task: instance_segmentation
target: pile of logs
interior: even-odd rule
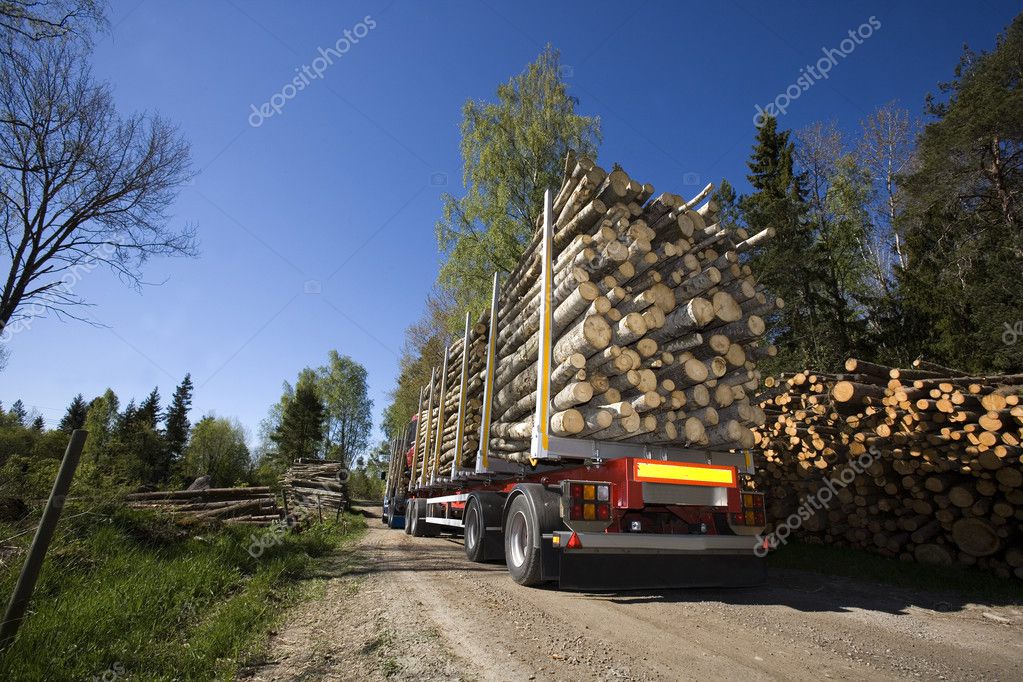
[[[806,540],[865,549],[887,556],[927,563],[976,565],[1003,577],[1023,577],[1023,540],[1018,527],[1023,518],[1023,375],[973,376],[919,360],[908,370],[849,359],[843,375],[804,372],[765,379],[765,391],[758,397],[768,423],[755,430],[760,486],[768,492],[768,519],[780,524],[803,511],[794,534]]]
[[[271,489],[267,487],[250,487],[246,488],[212,488],[136,493],[127,495],[127,503],[130,508],[156,510],[193,521],[221,521],[227,524],[266,526],[281,519],[281,514]]]
[[[776,349],[756,342],[765,330],[764,316],[783,306],[783,300],[768,296],[755,282],[748,265],[740,264],[740,255],[774,236],[771,228],[754,235],[720,225],[717,204],[709,199],[711,184],[689,201],[668,192],[654,197],[654,186],[634,180],[619,168],[607,172],[587,158],[568,155],[564,180],[554,199],[551,404],[551,435],[658,444],[693,445],[723,449],[753,444],[750,426],[762,423],[763,413],[749,400],[760,383],[755,361]],[[536,403],[540,311],[542,210],[535,236],[502,286],[497,305],[496,365],[489,449],[493,456],[521,462],[528,458]],[[420,476],[425,458],[428,474],[437,461],[433,450],[438,420],[444,423],[440,474],[449,471],[454,445],[461,349],[458,341],[449,353],[446,372],[436,368],[432,385],[424,388],[419,417],[417,472]],[[485,366],[486,325],[476,325],[470,338],[470,423],[463,434],[467,465],[476,451]]]
[[[417,451],[426,452],[428,432],[431,457],[427,462],[428,470],[436,461],[438,474],[449,475],[456,455],[458,440],[458,428],[459,406],[463,390],[461,382],[463,363],[466,367],[465,403],[462,434],[461,467],[466,468],[474,464],[479,442],[483,388],[485,373],[487,324],[481,320],[468,328],[468,353],[463,353],[464,338],[457,339],[449,348],[441,368],[434,368],[431,384],[422,389],[421,398],[424,419],[428,414],[430,419],[429,432],[425,427],[417,430]],[[434,455],[438,422],[442,422],[439,462]]]
[[[297,459],[285,472],[281,482],[286,515],[323,521],[325,512],[335,519],[349,506],[349,500],[347,480],[348,472],[342,464],[338,462],[313,459]]]

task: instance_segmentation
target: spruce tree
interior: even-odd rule
[[[165,416],[165,438],[171,455],[177,460],[183,455],[188,438],[190,427],[188,415],[191,406],[193,386],[189,373],[187,374],[175,390]]]
[[[38,433],[42,433],[45,429],[45,421],[41,415],[37,415],[32,423],[32,429]]]
[[[9,413],[16,425],[26,427],[27,411],[22,400],[19,398],[13,403]]]
[[[772,369],[789,369],[818,365],[821,356],[817,341],[821,323],[814,286],[816,275],[810,255],[813,245],[812,230],[806,219],[807,206],[802,180],[795,172],[794,147],[788,131],[778,131],[776,118],[767,117],[757,132],[756,142],[748,166],[751,172],[747,175],[754,192],[741,198],[738,205],[751,234],[773,226],[777,235],[764,246],[754,250],[749,258],[755,271],[771,292],[785,300],[785,307],[771,319],[772,339],[782,349]]]
[[[59,423],[58,430],[69,433],[76,429],[80,429],[84,427],[86,418],[88,411],[88,406],[84,399],[83,395],[79,393],[74,398],[68,407],[66,412]]]
[[[324,431],[324,405],[313,383],[300,381],[295,390],[294,398],[285,407],[281,422],[276,432],[271,437],[278,447],[278,457],[286,461],[290,461],[299,458],[313,458],[317,456],[323,441]]]
[[[160,398],[158,388],[154,388],[144,401],[139,405],[137,417],[143,424],[154,430],[156,429],[160,411],[159,404]]]
[[[926,358],[975,372],[1023,370],[1023,343],[1014,342],[1016,330],[1023,324],[1023,297],[1019,296],[1023,272],[1023,92],[1019,68],[1023,61],[1023,15],[1019,15],[998,39],[995,50],[985,54],[966,49],[951,81],[940,85],[941,96],[928,98],[929,121],[919,139],[913,171],[904,179],[907,209],[902,219],[906,237],[907,265],[900,282],[911,322],[910,338]]]

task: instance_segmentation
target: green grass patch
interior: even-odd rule
[[[861,550],[823,545],[789,542],[768,556],[769,567],[804,570],[824,574],[845,576],[903,587],[939,592],[951,592],[981,601],[1011,604],[1023,603],[1023,590],[1019,581],[998,578],[982,570],[956,566],[944,567],[902,561],[884,557]]]
[[[121,509],[77,516],[70,508],[47,558],[29,613],[12,648],[0,654],[0,680],[79,680],[104,679],[187,680],[231,679],[239,666],[258,660],[256,651],[283,608],[307,594],[316,562],[359,534],[366,527],[362,517],[347,514],[341,523],[316,525],[298,534],[253,527],[193,528],[187,532],[164,517]],[[21,565],[22,555],[0,567],[0,596],[6,603]]]

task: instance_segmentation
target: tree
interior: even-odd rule
[[[85,423],[88,411],[88,406],[85,401],[83,396],[80,392],[74,398],[68,407],[58,426],[58,430],[68,433],[76,429],[80,429],[84,428]]]
[[[324,439],[324,404],[318,393],[314,375],[309,371],[305,376],[301,376],[296,386],[293,399],[289,400],[284,409],[280,423],[272,438],[278,449],[278,457],[284,461],[289,462],[298,458],[313,458],[317,457]]]
[[[154,388],[144,401],[139,405],[137,418],[148,427],[154,430],[156,429],[160,411],[159,403],[160,399],[158,387]]]
[[[495,271],[512,269],[532,236],[545,189],[560,186],[565,155],[570,150],[593,156],[600,138],[598,119],[579,115],[575,112],[577,101],[569,95],[559,73],[560,54],[549,45],[524,72],[498,87],[496,103],[468,100],[463,108],[462,143],[464,197],[457,199],[449,194],[443,196],[443,216],[436,226],[438,244],[445,257],[439,276],[440,286],[454,295],[456,310],[449,327],[461,327],[461,316],[467,309],[477,316],[489,303],[492,276]]]
[[[815,274],[812,262],[806,257],[813,247],[813,231],[807,220],[806,190],[795,168],[794,147],[788,131],[778,131],[776,118],[767,117],[757,131],[756,143],[748,165],[750,172],[748,176],[753,192],[740,198],[738,204],[742,217],[752,234],[773,226],[777,235],[764,246],[754,250],[749,259],[755,272],[772,293],[785,299],[785,307],[772,318],[770,337],[781,349],[772,369],[792,369],[818,366],[823,355],[817,343],[821,322],[814,288]]]
[[[45,429],[45,421],[41,415],[38,415],[33,419],[31,428],[38,433],[42,433]]]
[[[28,414],[23,402],[21,399],[16,399],[11,408],[9,413],[14,423],[18,426],[26,427]]]
[[[399,375],[395,389],[390,393],[392,402],[384,411],[382,428],[389,439],[404,433],[412,417],[418,409],[420,387],[428,383],[433,366],[441,366],[443,351],[451,338],[446,326],[452,304],[450,294],[438,290],[427,297],[427,309],[423,316],[406,330],[399,366]]]
[[[185,454],[183,464],[184,473],[191,479],[206,475],[211,476],[211,486],[216,487],[228,487],[236,484],[244,478],[250,466],[249,452],[245,440],[244,429],[237,422],[205,415],[193,428]]]
[[[82,460],[83,466],[92,472],[99,473],[103,470],[108,468],[110,443],[118,416],[119,400],[114,392],[108,388],[102,396],[96,398],[91,402],[86,416],[85,427],[89,434],[84,446]]]
[[[189,433],[190,425],[188,414],[191,406],[193,386],[189,373],[186,373],[185,377],[175,390],[165,416],[165,438],[169,452],[174,459],[178,459],[183,455]]]
[[[861,123],[862,136],[857,151],[858,162],[869,172],[872,186],[870,205],[872,230],[870,249],[874,277],[879,288],[889,293],[895,283],[895,270],[906,268],[905,238],[898,220],[905,206],[900,176],[909,169],[913,151],[913,143],[919,128],[918,122],[911,119],[907,110],[896,107],[892,102],[880,107]]]
[[[341,462],[347,466],[351,463],[354,456],[366,448],[372,427],[372,401],[368,396],[367,373],[363,366],[349,357],[339,355],[336,350],[330,350],[328,364],[317,369],[317,387],[324,406],[324,441],[323,450],[324,458]]]
[[[116,110],[110,86],[92,80],[83,47],[73,42],[46,41],[29,44],[3,60],[0,71],[0,204],[0,229],[10,262],[8,273],[0,273],[0,338],[19,330],[26,320],[45,313],[77,319],[86,319],[78,309],[84,301],[75,291],[82,276],[102,265],[136,287],[143,284],[141,266],[153,255],[194,255],[194,231],[167,229],[166,210],[189,175],[189,148],[173,125],[157,116],[136,115],[121,117]]]
[[[918,140],[916,163],[902,184],[907,198],[904,219],[907,264],[900,288],[916,330],[920,352],[937,361],[973,371],[1017,371],[1023,368],[1023,344],[1004,342],[1003,335],[1023,320],[1023,298],[1019,294],[1019,284],[1023,279],[1023,137],[1023,72],[1023,17],[1021,13],[998,39],[995,50],[987,54],[966,49],[951,81],[940,84],[940,97],[928,96],[927,112],[931,118]]]
[[[866,205],[869,188],[868,176],[845,147],[842,135],[835,124],[817,122],[797,131],[794,152],[796,166],[806,191],[806,218],[812,241],[811,249],[803,255],[812,269],[811,289],[821,324],[817,327],[817,366],[824,368],[838,367],[849,356],[862,356],[861,349],[866,347],[866,307],[870,298],[867,246],[870,226]]]
[[[103,3],[97,0],[3,0],[0,3],[0,33],[7,41],[20,40],[33,42],[67,38],[72,36],[87,37],[87,31],[103,24],[104,20]]]

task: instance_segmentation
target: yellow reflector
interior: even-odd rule
[[[753,511],[746,511],[745,514],[746,525],[755,525],[755,516]]]
[[[595,509],[595,504],[588,503],[584,504],[583,513],[584,520],[595,520],[596,516]],[[592,486],[589,487],[592,488]]]
[[[746,507],[753,507],[753,499],[752,495],[744,494],[743,497],[743,505]]]
[[[634,464],[634,479],[638,481],[714,486],[736,487],[736,472],[735,467],[697,464],[664,462],[649,460],[636,460]]]
[[[554,546],[560,545],[560,536],[556,535],[554,535],[552,539],[552,542]]]
[[[588,500],[592,500],[596,498],[595,491],[595,485],[583,485],[583,499]]]

